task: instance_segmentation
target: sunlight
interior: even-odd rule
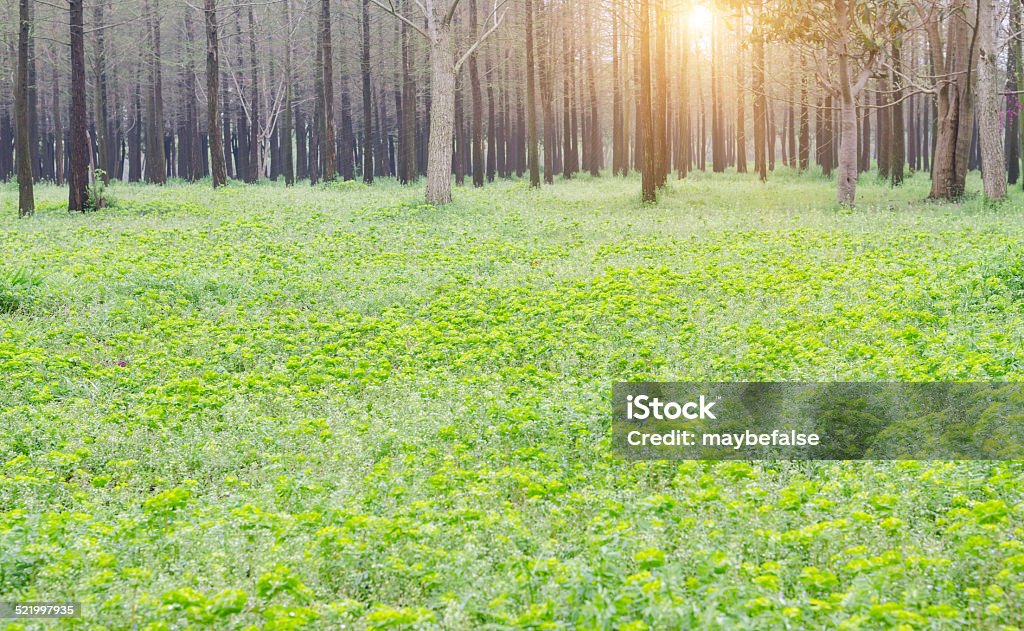
[[[703,4],[693,4],[688,12],[688,22],[691,30],[700,34],[707,33],[712,29],[713,15],[711,9],[707,6]]]

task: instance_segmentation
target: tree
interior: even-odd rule
[[[417,178],[416,152],[416,92],[412,69],[414,61],[408,36],[409,26],[403,21],[400,25],[400,37],[402,72],[401,104],[399,142],[399,160],[398,171],[399,179],[402,184],[408,184]]]
[[[474,54],[468,61],[468,68],[472,97],[472,155],[473,181],[475,188],[484,186],[485,165],[483,146],[483,100],[476,57]],[[478,21],[476,0],[469,0],[470,31],[475,33],[478,29]]]
[[[815,61],[819,83],[824,87],[832,102],[839,101],[839,132],[837,182],[837,201],[844,206],[855,205],[858,171],[858,100],[872,77],[877,73],[882,50],[880,42],[891,38],[899,24],[889,4],[872,0],[784,0],[779,2],[773,20],[775,33],[785,41],[806,51]],[[829,107],[828,115],[831,122],[832,113]]]
[[[977,0],[977,36],[979,56],[977,85],[979,138],[981,150],[984,194],[989,200],[1003,200],[1007,194],[1007,177],[1002,113],[1003,97],[998,69],[999,49],[996,37],[1001,19],[995,8],[996,0]]]
[[[321,83],[321,117],[319,151],[323,167],[322,176],[324,181],[334,181],[336,177],[336,161],[335,138],[333,61],[333,51],[331,39],[331,25],[330,0],[321,0],[321,8],[319,32],[320,36],[319,49],[321,75],[317,78]]]
[[[68,180],[69,186],[69,211],[87,211],[87,201],[88,175],[90,144],[87,131],[85,59],[84,48],[84,13],[83,0],[69,0],[71,83],[70,126],[70,167]]]
[[[207,113],[207,127],[211,166],[211,177],[213,188],[225,185],[227,179],[224,149],[222,143],[220,123],[219,99],[220,85],[218,28],[216,10],[216,0],[205,0],[204,5],[205,26],[207,42],[206,71]]]
[[[362,87],[363,122],[364,126],[363,145],[363,164],[362,169],[363,181],[368,184],[372,184],[374,177],[373,147],[374,143],[373,127],[372,123],[373,115],[371,96],[370,53],[369,8],[369,0],[363,0],[361,16],[362,32],[361,63]]]
[[[19,25],[17,87],[15,91],[16,109],[16,155],[19,190],[19,217],[33,216],[35,210],[34,199],[34,181],[32,169],[32,155],[29,130],[29,114],[28,73],[31,30],[30,0],[19,0]]]
[[[902,50],[897,40],[892,46],[892,66],[891,79],[892,101],[890,107],[891,120],[889,126],[890,140],[889,149],[889,159],[890,181],[893,186],[901,186],[904,182],[906,159],[906,140],[904,114],[904,106]]]
[[[536,188],[540,186],[540,180],[536,102],[535,55],[535,41],[533,0],[525,0],[526,83],[527,101],[526,123],[527,127],[528,159],[530,174],[530,186]]]
[[[405,22],[409,27],[427,40],[430,52],[431,70],[431,120],[428,144],[426,199],[430,203],[440,205],[451,203],[452,140],[454,136],[455,88],[457,73],[466,61],[486,38],[500,27],[507,12],[498,13],[508,0],[498,0],[491,14],[494,18],[492,25],[482,34],[474,34],[474,43],[460,56],[456,56],[453,20],[461,0],[423,0],[415,3],[425,23],[425,27],[420,27],[398,9],[392,0],[371,0],[372,3]]]
[[[285,22],[287,33],[284,48],[284,85],[285,91],[283,107],[283,122],[281,132],[282,171],[287,187],[295,184],[295,173],[292,140],[294,134],[293,113],[294,104],[293,100],[292,69],[292,37],[293,29],[290,0],[284,0]]]
[[[645,203],[655,203],[657,199],[657,179],[654,140],[654,128],[651,111],[652,88],[651,83],[651,14],[650,0],[640,0],[639,39],[639,70],[640,96],[637,113],[638,127],[643,135],[642,186],[642,198]]]
[[[958,199],[964,195],[973,123],[974,98],[972,88],[976,66],[975,9],[975,0],[950,0],[947,34],[944,40],[941,33],[943,7],[925,0],[913,0],[915,8],[924,26],[931,56],[930,81],[931,87],[924,87],[936,95],[936,129],[932,165],[932,185],[930,197],[934,199]]]

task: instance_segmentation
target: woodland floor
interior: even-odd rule
[[[41,186],[37,217],[18,221],[14,185],[0,189],[0,600],[80,600],[86,614],[65,628],[354,628],[391,626],[469,628],[865,627],[1020,628],[1024,623],[1024,471],[1022,463],[625,463],[609,453],[610,394],[613,381],[907,380],[1023,380],[1024,367],[1024,215],[1021,191],[1002,206],[929,204],[922,175],[896,191],[865,176],[857,210],[839,210],[831,181],[782,173],[764,187],[746,175],[698,176],[672,183],[660,206],[640,207],[638,179],[586,178],[533,191],[520,181],[457,190],[449,208],[424,206],[421,188],[347,183],[318,188],[234,185],[213,193],[207,185],[111,186],[114,207],[87,216],[66,214],[66,189]]]

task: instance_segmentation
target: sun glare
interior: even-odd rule
[[[689,9],[688,16],[688,21],[690,29],[698,33],[704,33],[709,32],[712,27],[713,16],[711,11],[705,4],[695,4]]]

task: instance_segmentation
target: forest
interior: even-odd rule
[[[0,3],[0,630],[460,629],[929,629],[1020,629],[1024,623],[1024,393],[1024,183],[1021,169],[1024,12],[1018,0],[5,0]],[[630,453],[619,445],[616,389],[669,384],[687,402],[718,388],[708,433],[815,433],[821,444],[780,452],[772,446]],[[61,607],[60,620],[17,615],[13,606]]]
[[[429,203],[449,203],[452,183],[484,186],[497,178],[526,177],[534,187],[586,171],[592,175],[642,173],[643,199],[653,201],[670,174],[681,179],[694,170],[751,172],[764,181],[778,164],[835,177],[838,203],[854,205],[858,175],[871,170],[898,187],[907,172],[928,171],[932,177],[931,198],[953,200],[963,197],[967,171],[982,169],[985,197],[998,201],[1021,176],[1021,5],[1012,0],[722,0],[718,2],[667,0],[491,0],[314,2],[301,0],[171,2],[69,2],[67,7],[29,0],[6,4],[4,40],[0,63],[9,96],[0,103],[0,179],[19,178],[22,215],[32,212],[31,180],[68,184],[70,211],[89,207],[89,184],[97,178],[164,184],[170,177],[222,185],[228,180],[323,181],[392,178],[408,184],[425,176]]]

